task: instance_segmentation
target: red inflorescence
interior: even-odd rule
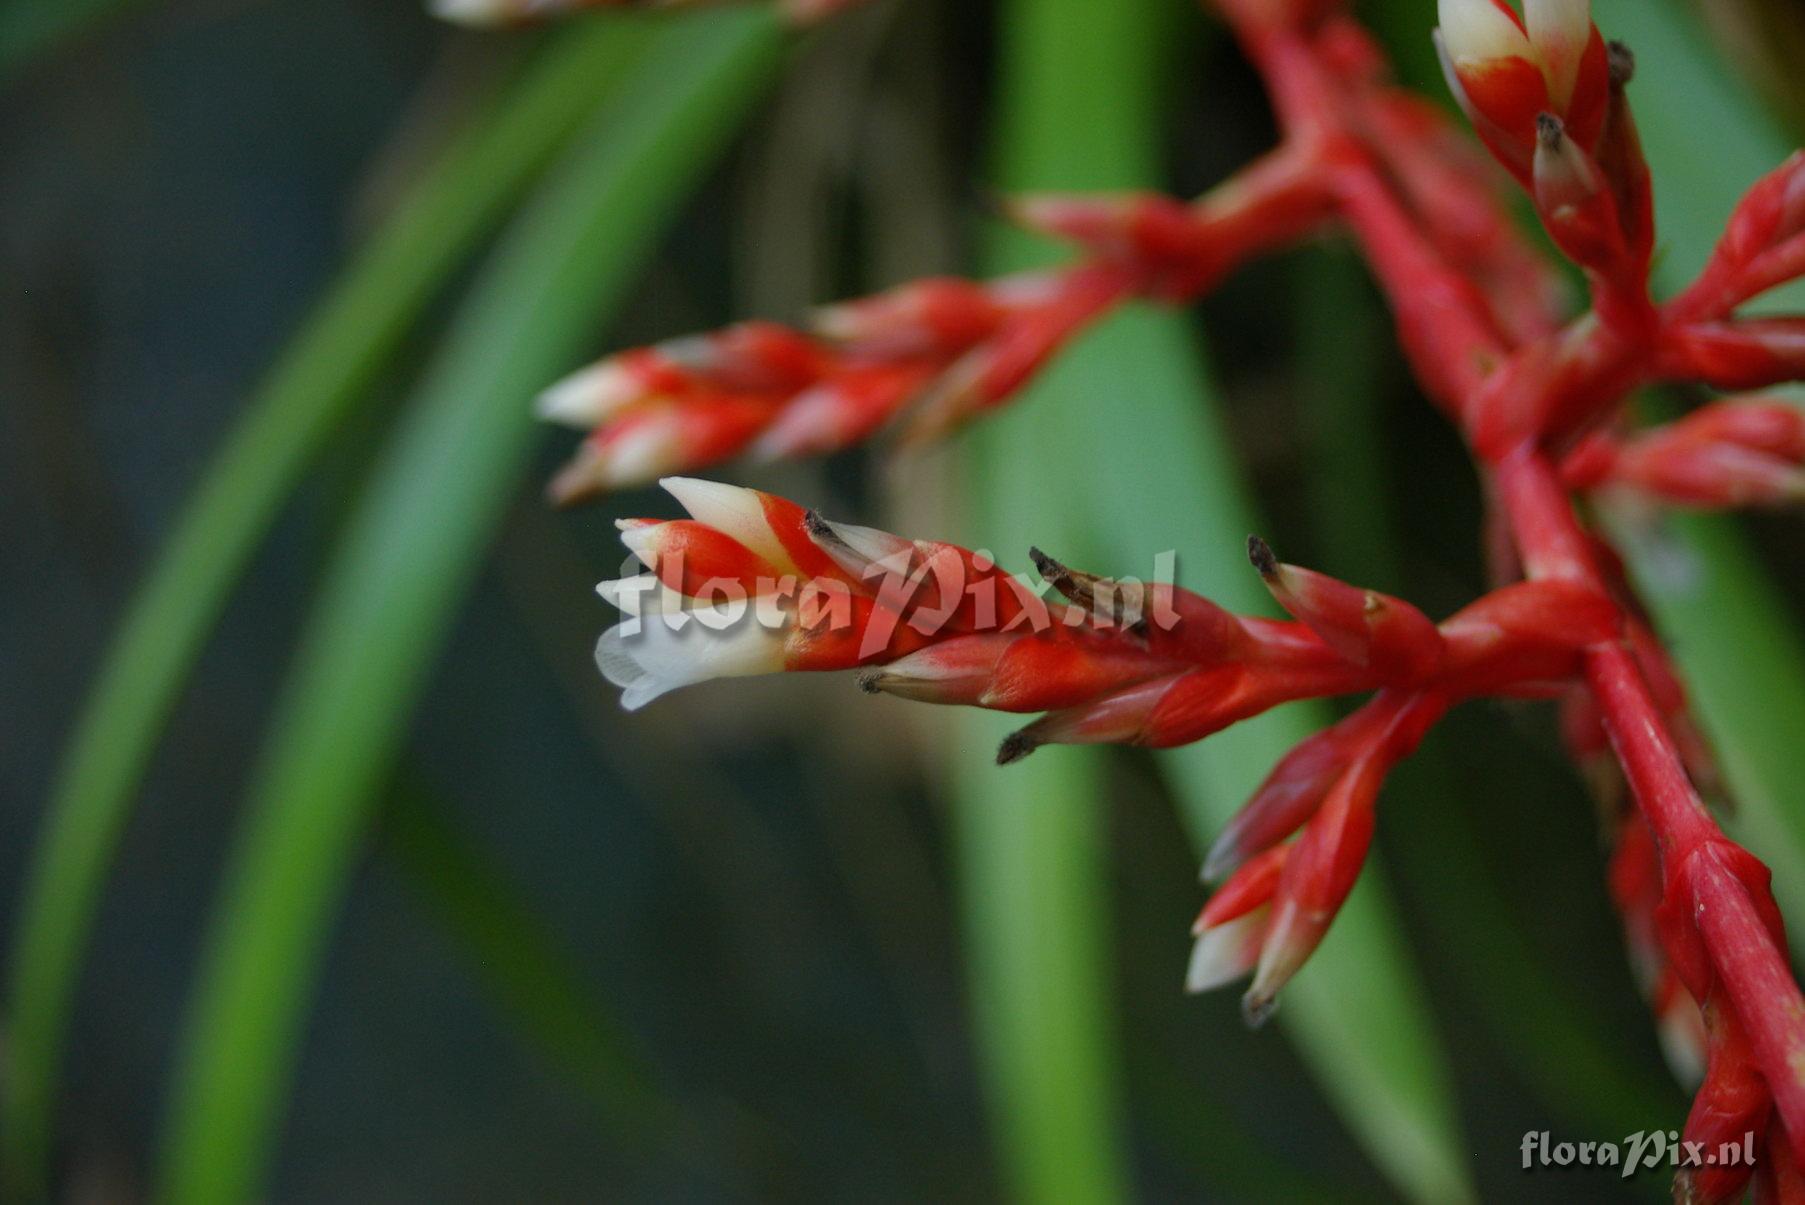
[[[1044,714],[1004,742],[1001,762],[1051,743],[1109,742],[1161,746],[1193,741],[1289,699],[1370,692],[1364,705],[1284,758],[1211,850],[1205,874],[1223,882],[1199,919],[1189,984],[1199,990],[1253,974],[1245,1009],[1257,1020],[1321,939],[1360,871],[1383,778],[1452,704],[1480,695],[1560,699],[1567,746],[1600,797],[1614,845],[1609,875],[1634,962],[1677,1070],[1702,1081],[1682,1138],[1709,1144],[1761,1133],[1758,1190],[1775,1201],[1805,1194],[1805,1010],[1762,864],[1723,835],[1701,799],[1718,788],[1678,677],[1638,609],[1610,548],[1581,522],[1575,495],[1635,493],[1655,502],[1698,507],[1769,505],[1805,498],[1805,418],[1789,403],[1756,397],[1715,401],[1668,425],[1634,429],[1624,401],[1635,388],[1666,380],[1740,391],[1805,377],[1805,317],[1740,317],[1739,305],[1805,272],[1805,156],[1796,156],[1751,189],[1699,279],[1663,304],[1649,295],[1652,195],[1627,96],[1635,60],[1593,27],[1585,0],[1441,0],[1437,42],[1452,90],[1486,148],[1524,186],[1553,242],[1586,273],[1592,307],[1564,322],[1550,270],[1513,227],[1471,149],[1427,103],[1388,84],[1380,50],[1337,4],[1323,0],[1216,0],[1267,84],[1285,137],[1279,148],[1192,203],[1145,195],[1025,197],[1009,206],[1016,221],[1079,246],[1072,266],[994,281],[928,280],[821,311],[805,332],[759,322],[614,356],[548,390],[542,412],[593,431],[551,490],[560,502],[722,460],[834,451],[900,420],[912,438],[938,435],[1009,400],[1066,342],[1129,297],[1186,302],[1251,256],[1339,223],[1356,239],[1392,305],[1402,344],[1425,391],[1460,426],[1492,488],[1498,587],[1439,624],[1405,602],[1280,562],[1256,539],[1250,558],[1291,621],[1235,616],[1176,586],[1092,577],[1034,553],[1037,570],[1068,601],[1051,605],[978,553],[828,522],[768,494],[680,478],[666,481],[693,518],[624,523],[623,540],[652,570],[603,588],[630,616],[604,637],[597,656],[629,707],[701,678],[772,670],[860,668],[862,686],[911,698]],[[1734,1200],[1752,1176],[1747,1166],[1687,1171],[1680,1185],[1692,1200]]]

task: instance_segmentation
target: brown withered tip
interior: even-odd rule
[[[884,670],[877,668],[862,670],[856,677],[856,684],[861,691],[871,694],[881,693],[881,683]]]
[[[1000,766],[1014,763],[1026,757],[1039,747],[1039,742],[1024,730],[1011,733],[1005,737],[999,745],[996,755],[996,764]]]
[[[1251,990],[1243,996],[1241,1003],[1241,1010],[1244,1022],[1250,1030],[1260,1028],[1269,1020],[1278,1007],[1277,997],[1270,994],[1257,995]]]
[[[1263,578],[1270,580],[1276,577],[1278,572],[1278,560],[1267,542],[1257,535],[1250,534],[1247,539],[1247,553],[1250,561]]]
[[[1555,150],[1559,148],[1565,135],[1564,124],[1560,118],[1552,113],[1543,112],[1537,115],[1536,122],[1537,136],[1542,146],[1550,150]]]
[[[1089,577],[1077,573],[1062,563],[1049,556],[1037,547],[1030,546],[1029,556],[1038,574],[1068,598],[1082,605],[1088,605],[1090,600]]]
[[[806,533],[816,541],[829,541],[839,543],[839,539],[829,523],[817,510],[810,508],[804,512],[803,523]]]
[[[1629,83],[1634,77],[1636,61],[1633,51],[1622,41],[1613,40],[1607,43],[1607,65],[1609,82],[1613,87],[1620,88]]]

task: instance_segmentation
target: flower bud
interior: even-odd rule
[[[752,456],[764,460],[826,454],[852,445],[868,437],[899,411],[919,392],[935,372],[932,365],[907,363],[902,365],[880,364],[849,366],[793,397],[780,411],[776,419],[749,448]]]
[[[654,348],[639,348],[604,358],[550,386],[538,397],[535,409],[541,419],[580,429],[590,429],[636,402],[686,391],[694,384],[689,375],[671,363]]]
[[[812,324],[817,333],[860,355],[889,360],[920,356],[952,356],[964,351],[992,335],[1007,312],[1008,304],[1020,304],[1024,295],[1045,287],[1042,273],[986,285],[960,278],[943,277],[918,280],[866,298],[824,306],[815,312]]]
[[[1279,845],[1246,865],[1214,893],[1193,927],[1195,941],[1186,976],[1186,989],[1194,994],[1220,987],[1253,971],[1270,931],[1272,915],[1269,904],[1278,882],[1289,847]]]
[[[1007,198],[1003,209],[1012,220],[1032,230],[1080,243],[1098,255],[1157,268],[1193,257],[1203,237],[1197,215],[1190,206],[1162,194],[1127,193],[1123,194],[1032,194]]]
[[[1437,45],[1451,91],[1486,145],[1511,172],[1527,184],[1535,145],[1537,115],[1548,111],[1563,120],[1584,149],[1590,150],[1602,127],[1610,82],[1605,45],[1592,25],[1586,0],[1526,0],[1526,21],[1501,0],[1440,0]]]
[[[1614,199],[1595,161],[1568,135],[1560,118],[1544,113],[1537,120],[1537,136],[1532,165],[1532,189],[1536,207],[1548,231],[1562,251],[1581,266],[1608,273],[1622,264],[1626,254]]]
[[[1411,682],[1432,673],[1441,660],[1442,640],[1433,622],[1412,605],[1394,597],[1349,585],[1326,575],[1279,562],[1263,540],[1249,536],[1249,556],[1270,591],[1285,610],[1317,633],[1328,645],[1354,665],[1370,668],[1385,681]]]
[[[1362,742],[1382,720],[1389,719],[1389,710],[1376,700],[1336,724],[1300,742],[1276,766],[1218,836],[1207,855],[1202,872],[1205,880],[1216,880],[1236,869],[1249,857],[1265,855],[1306,822],[1363,747]]]
[[[1706,1072],[1689,1111],[1681,1137],[1682,1142],[1697,1144],[1697,1149],[1714,1153],[1739,1146],[1747,1133],[1764,1131],[1774,1101],[1758,1067],[1746,1030],[1731,1007],[1715,992],[1705,1003],[1703,1013],[1708,1042]],[[1704,1202],[1727,1202],[1739,1200],[1754,1170],[1751,1165],[1715,1160],[1710,1166],[1685,1167],[1676,1179],[1675,1200]]]
[[[767,400],[728,394],[695,394],[675,399],[658,399],[633,406],[593,433],[550,484],[547,491],[555,505],[570,505],[613,489],[643,484],[673,470],[710,464],[736,456],[771,419],[775,404]]]

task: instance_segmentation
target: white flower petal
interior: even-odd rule
[[[1527,36],[1506,13],[1501,11],[1489,0],[1439,0],[1438,15],[1440,29],[1448,51],[1456,65],[1504,57],[1519,56],[1533,63],[1539,62]]]
[[[880,565],[890,574],[904,574],[912,571],[916,546],[912,541],[880,529],[823,520],[828,538],[822,538],[819,531],[814,532],[816,542],[844,571],[862,580],[872,565]]]
[[[542,392],[535,403],[536,414],[542,419],[581,429],[593,428],[618,410],[641,397],[644,391],[636,379],[613,358],[599,361],[564,378]],[[446,0],[451,3],[468,3],[472,0]]]
[[[506,0],[430,0],[429,10],[433,16],[452,22],[473,25],[484,25],[498,22],[513,14],[514,6]]]
[[[1234,981],[1248,974],[1254,969],[1271,919],[1269,906],[1263,905],[1242,916],[1205,930],[1195,941],[1187,972],[1186,987],[1189,992],[1201,993]]]
[[[598,666],[606,680],[623,688],[622,706],[633,711],[672,689],[715,678],[779,672],[783,667],[788,622],[772,628],[760,622],[757,609],[742,603],[675,613],[662,611],[642,617],[636,625],[620,624],[605,631],[594,650]]]
[[[1588,0],[1524,0],[1524,10],[1529,39],[1542,62],[1551,99],[1556,109],[1564,111],[1572,97],[1583,54],[1590,37],[1591,23]]]
[[[728,535],[780,570],[794,571],[795,567],[767,520],[762,501],[757,491],[721,482],[674,476],[664,478],[659,482],[696,520]]]

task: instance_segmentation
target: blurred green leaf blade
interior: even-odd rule
[[[473,289],[347,531],[305,636],[233,859],[191,1013],[165,1141],[160,1195],[171,1202],[228,1202],[255,1195],[273,1138],[326,928],[364,835],[372,794],[404,728],[411,704],[522,468],[534,427],[526,400],[573,359],[649,253],[651,239],[737,126],[778,61],[783,38],[776,17],[762,5],[669,18],[623,80],[615,103],[518,218]]]
[[[582,122],[606,100],[612,82],[646,44],[652,28],[636,20],[577,25],[544,51],[490,111],[452,141],[315,308],[209,464],[129,607],[64,755],[32,863],[15,939],[9,1004],[14,1057],[4,1093],[4,1161],[9,1185],[40,1181],[69,1007],[104,881],[141,777],[188,674],[246,564],[309,465],[392,359],[422,310]]]
[[[1030,539],[1048,546],[1064,535],[1070,554],[1144,570],[1163,548],[1204,549],[1207,565],[1233,567],[1187,583],[1244,610],[1265,605],[1240,553],[1248,527],[1237,465],[1212,401],[1206,373],[1181,318],[1134,309],[1106,323],[1065,354],[1013,409],[975,434],[970,484],[983,535],[1003,557]],[[1093,1091],[1112,1091],[1118,1059],[1097,983],[1073,981],[1107,973],[1101,952],[1076,956],[1071,948],[1095,940],[1091,926],[1059,933],[1036,908],[1035,896],[1106,904],[1094,855],[1082,849],[1100,825],[1089,813],[1100,772],[1096,751],[1058,748],[1037,755],[1061,764],[1014,783],[977,763],[993,724],[977,720],[962,744],[959,779],[966,889],[987,911],[969,916],[980,950],[1012,942],[1011,964],[977,967],[981,1034],[999,1031],[1005,1002],[1044,1012],[1050,990],[1020,947],[1040,947],[1040,973],[1059,972],[1059,990],[1076,992],[1075,1016],[1040,1021],[1068,1039],[1088,1023],[1091,1036],[1062,1046],[1080,1083]],[[1287,1003],[1289,1026],[1342,1115],[1391,1178],[1418,1199],[1444,1201],[1470,1198],[1443,1057],[1381,887],[1370,871],[1311,969],[1294,985]],[[1157,72],[1164,21],[1154,4],[1098,10],[1073,0],[1019,0],[1005,15],[998,147],[1000,184],[1010,188],[1106,188],[1146,184],[1157,176]],[[1166,751],[1200,846],[1288,747],[1322,719],[1290,708],[1181,751]],[[1050,1121],[1052,1086],[1026,1074],[994,1086],[1014,1124],[1006,1160],[1027,1196],[1069,1155],[1070,1134]],[[1113,1100],[1094,1101],[1084,1146],[1093,1184],[1123,1193]],[[1047,250],[1017,236],[1001,243],[991,266],[1006,269],[1043,260]],[[987,876],[1011,875],[1019,886],[1006,897]],[[1061,813],[1032,820],[1015,814],[1030,804]],[[1345,1012],[1336,997],[1358,997],[1359,1010]],[[1004,1052],[995,1070],[1005,1076],[1014,1062]]]

